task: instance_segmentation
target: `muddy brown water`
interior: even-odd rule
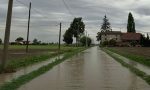
[[[55,66],[53,69],[42,75],[34,79],[28,83],[24,85],[23,85],[17,90],[150,90],[150,86],[144,81],[131,72],[126,68],[122,66],[112,58],[102,51],[97,47],[93,47],[75,56],[68,60],[67,60],[59,65]]]
[[[57,58],[57,56],[53,58],[51,58],[45,61],[41,62],[31,65],[28,66],[17,70],[16,72],[12,73],[6,73],[0,74],[0,86],[7,82],[11,82],[10,81],[17,78],[21,76],[29,73],[40,68],[41,67],[50,63],[54,61],[59,58],[59,59],[63,58],[63,55],[61,55],[59,56]]]

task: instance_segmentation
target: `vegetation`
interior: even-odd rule
[[[58,49],[58,45],[29,45],[29,54],[27,54],[23,52],[25,52],[25,45],[10,45],[9,52],[10,53],[17,53],[19,54],[17,55],[10,54],[8,58],[8,62],[9,61],[5,70],[5,72],[14,72],[15,70],[16,69],[22,67],[23,67],[39,62],[46,60],[50,58],[58,55]],[[60,54],[66,53],[71,51],[76,50],[76,47],[68,46],[63,46],[62,44],[61,48],[62,47],[60,52],[59,53]],[[2,46],[1,44],[0,49],[1,51]],[[0,53],[0,60],[1,58],[1,54],[3,53]],[[20,55],[19,53],[24,53]]]
[[[101,40],[101,33],[104,32],[112,31],[110,23],[106,15],[105,14],[103,21],[103,23],[101,27],[101,32],[98,32],[96,37],[98,42],[99,41]]]
[[[2,39],[0,37],[0,46],[2,43]]]
[[[131,12],[130,12],[128,16],[127,31],[128,32],[136,33],[134,32],[136,32],[135,28],[135,24],[134,19]]]
[[[80,40],[80,41],[82,45],[82,46],[86,46],[87,43],[87,46],[90,46],[92,41],[90,37],[83,36]]]
[[[73,35],[70,29],[70,27],[67,31],[66,29],[66,32],[65,32],[63,41],[67,43],[65,44],[72,44],[73,40]]]
[[[116,53],[128,58],[131,60],[138,62],[142,64],[150,67],[150,57],[148,57],[137,55],[133,53],[132,54],[124,51],[118,50],[111,48],[106,48],[109,50]]]
[[[73,35],[76,39],[76,42],[78,42],[80,35],[84,33],[85,29],[85,25],[84,22],[83,22],[81,17],[77,18],[74,18],[73,22],[71,23],[69,28],[68,29],[67,31],[66,29],[66,33],[64,35],[64,40],[62,40],[68,44],[71,44],[73,40],[72,37],[73,39]]]
[[[51,69],[55,66],[59,64],[65,60],[78,53],[79,52],[80,52],[86,49],[87,48],[79,48],[81,49],[77,49],[69,52],[65,54],[63,58],[59,60],[55,60],[55,61],[47,65],[40,68],[39,69],[32,72],[28,74],[22,76],[18,78],[13,80],[11,82],[5,83],[1,88],[0,86],[0,90],[15,90],[21,86],[22,85],[26,83],[39,76],[43,74]]]
[[[116,46],[116,40],[112,39],[108,41],[107,40],[102,43],[101,45],[104,46],[110,46],[111,47]]]
[[[19,37],[14,41],[19,42],[20,42],[24,40],[22,37]]]
[[[145,47],[150,47],[150,39],[148,33],[146,38],[144,35],[142,35],[140,44]]]
[[[111,51],[110,53],[109,51],[105,49],[101,49],[104,51],[112,57],[117,61],[123,65],[124,66],[128,68],[134,73],[138,76],[142,78],[144,80],[150,85],[150,76],[145,73],[146,72],[141,71],[138,69],[129,64],[128,64],[119,58],[113,55]]]
[[[33,41],[33,45],[40,45],[41,43],[41,41],[39,41],[35,38]]]

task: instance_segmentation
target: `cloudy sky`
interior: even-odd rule
[[[96,37],[97,32],[100,31],[100,27],[103,21],[102,20],[105,14],[106,14],[109,19],[111,26],[114,31],[121,30],[122,32],[126,32],[126,28],[128,13],[132,12],[133,15],[135,20],[136,28],[137,32],[140,32],[145,33],[150,32],[150,0],[14,0],[13,13],[11,32],[10,41],[14,41],[16,38],[21,36],[26,39],[27,25],[28,12],[28,8],[29,2],[32,2],[31,26],[30,31],[30,39],[31,41],[35,38],[44,42],[57,42],[58,38],[59,26],[58,27],[59,22],[62,22],[62,33],[64,34],[65,30],[68,28],[74,17],[82,17],[84,22],[86,26],[86,29],[88,33],[92,39],[96,40],[95,35]],[[0,38],[4,39],[4,34],[6,19],[7,8],[8,0],[0,0]]]

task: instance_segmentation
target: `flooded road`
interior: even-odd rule
[[[97,47],[93,47],[75,56],[68,60],[67,60],[59,65],[55,66],[53,69],[42,75],[34,79],[28,83],[19,88],[18,90],[93,90],[91,89],[96,90],[150,90],[150,86],[144,81],[131,72],[129,70],[122,66],[112,58],[102,51]]]
[[[28,67],[24,67],[22,68],[17,70],[16,72],[12,73],[6,73],[0,74],[0,86],[4,84],[6,82],[8,82],[21,76],[29,73],[33,71],[38,69],[43,66],[53,62],[54,61],[59,58],[63,58],[63,55],[60,55],[60,56],[48,59],[49,60],[43,61],[32,65],[26,66]]]

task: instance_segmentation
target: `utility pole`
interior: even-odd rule
[[[2,58],[1,67],[2,71],[5,69],[6,65],[6,63],[8,55],[8,49],[9,45],[10,33],[11,26],[12,12],[13,4],[13,0],[9,0],[8,5],[7,17],[6,22],[5,34],[4,41],[3,55]]]
[[[26,45],[27,43],[26,48],[26,53],[28,53],[28,49],[29,41],[29,36],[30,24],[31,11],[31,2],[30,2],[29,6],[29,10],[28,23],[27,36],[27,40]]]
[[[60,22],[60,26],[59,35],[59,50],[60,50],[61,38],[61,28],[62,24]]]

